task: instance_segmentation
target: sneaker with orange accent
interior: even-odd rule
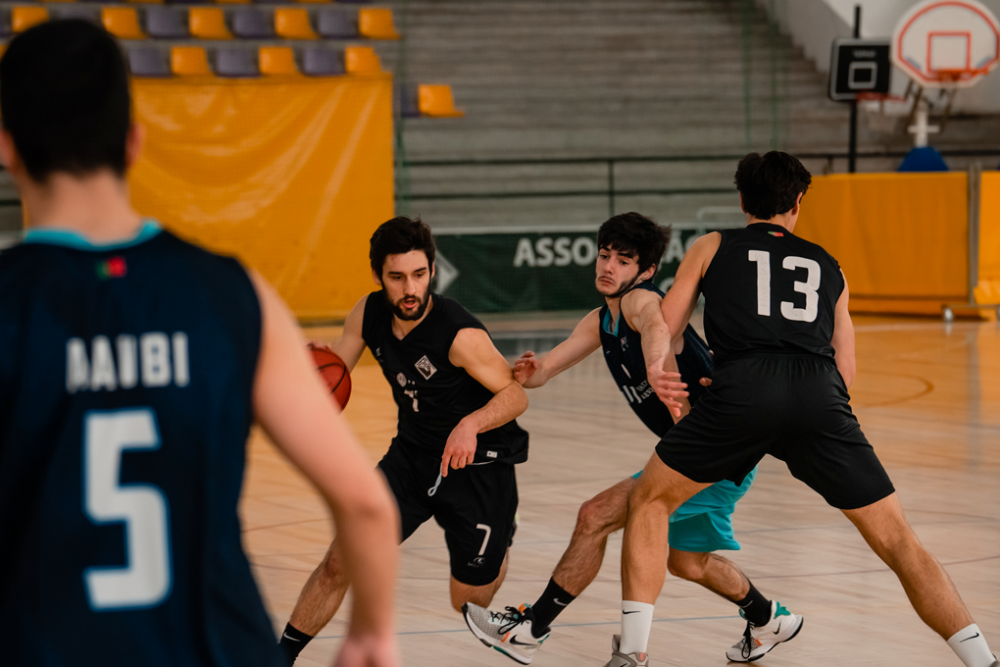
[[[463,607],[463,615],[470,630],[483,644],[496,650],[524,666],[530,664],[534,654],[541,645],[550,635],[550,631],[547,627],[539,638],[533,635],[534,617],[530,605],[524,604],[517,608],[509,607],[503,612],[495,612],[471,603],[465,603]]]
[[[767,624],[758,628],[748,621],[743,638],[727,651],[726,656],[730,661],[742,663],[752,662],[761,658],[779,644],[793,639],[800,632],[803,622],[803,617],[790,612],[777,601],[772,601],[771,618]]]

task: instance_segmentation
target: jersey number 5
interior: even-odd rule
[[[124,450],[156,450],[161,444],[153,409],[148,408],[112,411],[93,411],[86,413],[84,420],[84,489],[85,513],[97,525],[124,522],[127,566],[123,567],[92,567],[85,570],[84,579],[91,608],[98,611],[152,607],[164,601],[170,593],[171,583],[167,501],[162,491],[156,486],[145,484],[120,485],[121,458]]]
[[[795,281],[792,289],[805,295],[806,301],[804,308],[797,308],[792,302],[784,301],[780,302],[780,310],[783,317],[789,320],[809,323],[815,321],[818,313],[819,290],[821,275],[820,265],[814,260],[796,256],[786,256],[781,264],[784,269],[791,271],[802,268],[808,270],[806,282]],[[770,253],[766,251],[749,250],[749,261],[757,263],[757,315],[771,316],[771,276]]]

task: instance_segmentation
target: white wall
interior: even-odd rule
[[[821,72],[829,73],[831,43],[835,37],[848,37],[852,35],[855,4],[862,7],[861,34],[862,38],[891,38],[898,20],[907,9],[922,0],[789,0],[776,4],[769,0],[756,0],[765,9],[776,6],[777,18],[782,27],[815,63]],[[979,113],[1000,113],[1000,66],[976,86],[959,92],[953,108],[956,112]],[[900,95],[905,91],[908,77],[897,68],[893,74],[893,92]],[[1000,18],[1000,0],[980,0],[985,5]]]

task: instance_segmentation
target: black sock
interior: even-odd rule
[[[537,638],[544,634],[555,619],[576,597],[569,594],[551,578],[543,594],[531,608],[535,619],[532,628],[532,634]]]
[[[742,600],[735,602],[742,610],[744,618],[756,627],[762,627],[771,621],[771,601],[766,598],[756,589],[752,583],[748,581],[749,585],[749,590],[747,596]]]
[[[292,665],[300,653],[313,637],[302,632],[296,629],[290,624],[287,624],[278,644],[283,648],[290,665]]]

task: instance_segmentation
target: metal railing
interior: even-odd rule
[[[695,155],[627,156],[571,158],[420,160],[402,162],[406,169],[457,167],[467,168],[587,165],[604,165],[606,186],[600,188],[553,190],[447,192],[397,192],[397,202],[422,201],[528,199],[598,196],[608,198],[609,217],[615,215],[615,197],[636,196],[665,196],[730,194],[734,190],[732,185],[694,188],[620,188],[616,183],[616,166],[620,164],[661,163],[731,162],[734,166],[745,154],[723,154]],[[832,173],[835,160],[848,160],[848,152],[827,151],[794,154],[802,161],[823,160],[826,164],[825,173]],[[1000,147],[977,149],[961,149],[940,151],[943,157],[964,158],[979,158],[994,157],[1000,159]],[[857,160],[886,159],[903,159],[909,151],[868,151],[857,153]]]

